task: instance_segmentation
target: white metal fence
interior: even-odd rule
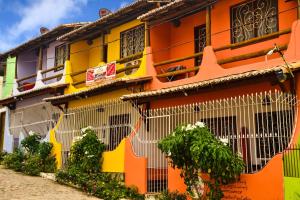
[[[38,103],[32,105],[20,108],[14,109],[16,110],[11,110],[10,115],[10,123],[9,125],[10,133],[18,137],[20,133],[22,133],[26,136],[28,135],[30,131],[34,132],[44,137],[48,134],[49,130],[51,130],[55,124],[56,122],[55,115],[54,113],[60,112],[57,108],[53,106],[49,103]]]
[[[124,138],[128,136],[132,131],[131,125],[135,122],[138,115],[137,111],[132,106],[129,102],[123,102],[119,100],[109,100],[86,106],[75,108],[69,109],[68,112],[64,113],[60,122],[55,132],[57,140],[62,144],[62,151],[63,165],[65,165],[67,160],[68,156],[74,137],[82,135],[81,129],[90,126],[92,126],[96,133],[99,139],[101,139],[107,146],[107,151],[114,150]]]
[[[192,124],[198,121],[204,121],[217,138],[228,139],[230,146],[234,152],[239,152],[242,156],[245,163],[245,173],[253,173],[259,171],[276,154],[283,151],[288,145],[292,136],[295,120],[295,115],[297,104],[295,95],[277,91],[271,92],[272,91],[228,98],[172,107],[147,110],[142,113],[141,124],[140,128],[131,140],[134,151],[137,156],[147,157],[148,163],[148,171],[147,176],[148,182],[148,192],[158,192],[167,188],[167,162],[164,156],[157,147],[157,142],[169,134],[179,125],[188,124]]]

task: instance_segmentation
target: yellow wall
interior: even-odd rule
[[[113,28],[108,36],[108,41],[110,42],[108,45],[108,62],[111,62],[120,59],[120,33],[127,30],[139,25],[142,24],[139,20],[136,20],[129,22],[114,28]],[[111,42],[111,41],[115,41],[116,42]]]
[[[92,44],[90,45],[87,44],[86,40],[76,42],[70,45],[70,56],[71,72],[75,72],[88,69],[89,68],[97,66],[101,61],[101,59],[100,61],[102,51],[101,53],[102,46],[100,45],[102,40],[101,37],[97,37],[99,38],[94,39]],[[75,82],[83,80],[85,80],[85,75],[84,73],[73,77],[73,81]]]
[[[129,91],[125,89],[119,89],[121,90],[116,90],[114,91],[101,94],[91,97],[90,97],[86,99],[74,100],[69,102],[69,108],[71,108],[80,107],[85,105],[94,104],[98,102],[107,100],[111,99],[115,99],[121,97],[121,96],[129,93]]]
[[[102,171],[105,172],[124,173],[125,157],[125,140],[127,139],[123,139],[116,149],[113,151],[108,151],[103,153],[103,156]]]
[[[103,40],[100,36],[93,40],[93,44],[89,46],[85,40],[81,41],[71,44],[70,49],[70,64],[73,72],[84,70],[91,67],[95,67],[103,63],[102,57],[103,47],[102,49],[103,44]],[[132,28],[142,24],[139,20],[132,21],[111,29],[109,34],[105,36],[105,42],[108,46],[108,62],[116,61],[120,59],[120,36],[121,32],[125,31]],[[133,78],[147,75],[146,74],[146,58],[144,57],[139,60],[141,60],[141,66],[137,69],[130,75],[125,75],[125,73],[119,73],[116,78]],[[65,94],[76,92],[80,90],[84,90],[88,88],[84,85],[86,84],[82,84],[75,87],[72,86],[65,91]],[[73,77],[73,82],[77,82],[85,80],[85,73],[78,75]],[[117,64],[117,69],[124,68],[124,64]]]

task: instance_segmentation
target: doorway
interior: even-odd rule
[[[4,112],[3,111],[0,115],[0,151],[3,151],[4,138],[5,122],[5,117],[6,113]]]

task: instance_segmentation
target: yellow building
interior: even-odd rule
[[[45,101],[50,102],[54,105],[59,107],[63,112],[56,126],[52,131],[51,136],[58,162],[59,167],[65,164],[74,137],[80,135],[81,129],[88,126],[92,126],[96,131],[98,136],[107,146],[107,152],[104,152],[103,171],[124,173],[125,151],[125,142],[124,138],[132,134],[132,124],[138,123],[138,109],[134,108],[131,103],[123,102],[119,100],[122,95],[143,91],[145,83],[151,81],[152,77],[147,76],[146,61],[147,31],[145,24],[136,19],[140,15],[154,8],[155,4],[147,3],[147,1],[135,1],[135,2],[113,13],[107,15],[94,22],[82,27],[76,31],[70,32],[58,38],[58,40],[69,43],[69,57],[66,63],[70,85],[65,90],[64,95],[44,99]],[[87,78],[87,71],[92,72],[92,79]],[[87,79],[91,81],[87,85]],[[109,71],[108,66],[112,66]],[[111,73],[109,77],[107,73]]]

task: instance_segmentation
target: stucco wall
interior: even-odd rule
[[[18,53],[17,60],[17,77],[18,79],[26,77],[32,75],[36,73],[38,56],[37,57],[37,52],[36,52],[33,50],[29,51],[26,51],[19,54]],[[37,78],[33,78],[25,80],[22,82],[34,83],[36,79]]]
[[[10,96],[12,92],[15,75],[16,65],[16,57],[8,57],[7,59],[6,74],[5,83],[3,88],[2,97],[4,98]]]

